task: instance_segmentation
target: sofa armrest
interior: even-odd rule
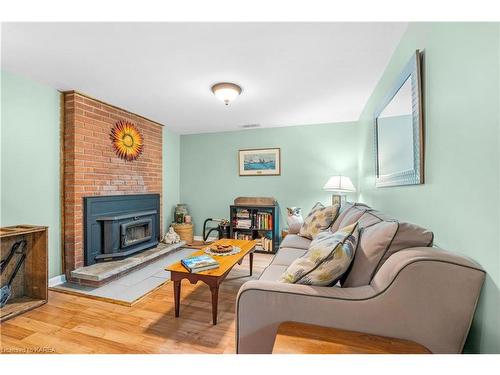
[[[387,259],[387,261],[379,268],[370,284],[378,288],[384,288],[390,285],[396,278],[398,273],[413,263],[418,262],[441,262],[450,264],[459,267],[463,267],[476,270],[484,274],[484,272],[479,264],[473,260],[460,254],[447,251],[431,247],[416,247],[397,252]]]
[[[236,306],[236,353],[271,353],[279,323],[286,321],[294,321],[415,341],[436,353],[458,353],[462,350],[471,322],[485,273],[473,262],[457,255],[428,248],[400,251],[391,257],[380,269],[370,285],[353,288],[319,287],[263,281],[249,281],[242,286],[238,294]]]

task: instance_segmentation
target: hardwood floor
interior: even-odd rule
[[[218,325],[212,326],[211,297],[209,287],[202,283],[192,285],[184,279],[182,286],[180,318],[174,318],[173,283],[168,283],[144,298],[131,307],[55,292],[49,292],[49,302],[44,306],[3,323],[0,326],[0,349],[2,353],[177,353],[235,353],[234,335],[235,301],[238,290],[243,283],[251,279],[257,279],[262,271],[271,262],[272,256],[267,254],[255,254],[253,277],[248,277],[249,259],[245,258],[241,266],[235,266],[226,280],[222,283],[219,293]]]

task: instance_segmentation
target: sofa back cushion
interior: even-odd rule
[[[350,268],[341,280],[342,287],[354,287],[368,285],[371,281],[376,273],[388,258],[395,253],[401,250],[412,247],[423,247],[432,246],[433,240],[433,233],[417,225],[405,222],[400,222],[374,210],[368,210],[358,220],[360,231],[360,235],[355,257]]]
[[[357,222],[360,217],[371,208],[365,204],[357,203],[353,203],[347,202],[342,204],[337,217],[331,226],[329,230],[333,233],[339,230],[339,229]]]
[[[311,240],[307,238],[300,236],[296,234],[289,234],[281,241],[280,246],[280,248],[295,248],[307,250],[309,247]]]

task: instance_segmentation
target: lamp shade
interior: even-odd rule
[[[345,176],[333,176],[329,178],[329,179],[323,187],[323,190],[337,192],[355,192],[356,190],[350,178]]]

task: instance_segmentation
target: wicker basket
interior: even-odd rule
[[[240,205],[247,206],[251,205],[260,206],[273,206],[277,203],[276,202],[275,198],[269,197],[237,197],[234,201],[234,205]]]
[[[174,229],[174,230],[179,236],[181,240],[186,242],[186,244],[192,244],[194,240],[193,231],[193,225],[191,224],[179,224],[173,223],[171,224]]]

